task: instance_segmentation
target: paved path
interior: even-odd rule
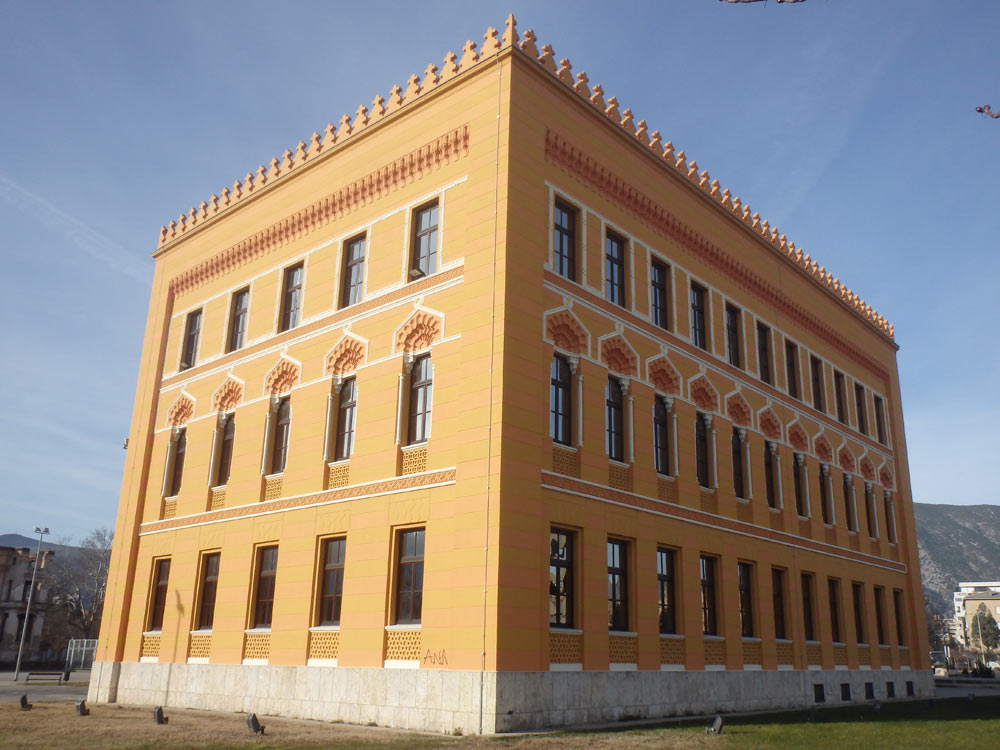
[[[13,682],[14,672],[0,672],[0,702],[17,701],[21,695],[27,694],[29,702],[65,701],[86,698],[90,676],[90,671],[76,671],[71,673],[69,684],[59,684],[55,681],[23,682],[29,672],[22,670],[17,683]]]

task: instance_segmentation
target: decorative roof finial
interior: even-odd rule
[[[504,48],[516,45],[519,38],[516,29],[516,20],[512,12],[506,19],[504,32],[502,36],[501,47]]]

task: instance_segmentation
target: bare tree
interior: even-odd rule
[[[990,117],[996,119],[1000,118],[1000,111],[996,112],[992,112],[990,105],[985,105],[976,107],[976,111],[980,113]]]
[[[53,648],[61,648],[69,638],[97,638],[105,594],[113,532],[106,528],[97,528],[84,537],[77,549],[58,554],[53,560],[48,578],[49,604],[45,625],[46,639]]]

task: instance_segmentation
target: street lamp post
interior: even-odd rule
[[[39,536],[29,593],[26,606],[25,617],[21,630],[21,635],[13,681],[16,682],[18,679],[29,622],[30,609],[32,603],[37,571],[41,561],[41,546],[43,536],[50,533],[48,527],[41,527],[35,526],[34,530]]]

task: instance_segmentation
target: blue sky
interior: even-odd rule
[[[147,303],[158,227],[256,167],[425,67],[515,12],[521,31],[531,28],[562,57],[658,130],[895,323],[914,498],[917,502],[1000,503],[996,448],[1000,355],[992,337],[999,314],[1000,122],[975,114],[977,104],[1000,109],[1000,61],[995,44],[1000,5],[993,0],[810,0],[806,3],[731,5],[713,0],[631,3],[438,2],[421,10],[414,2],[0,2],[5,41],[0,48],[0,304],[2,347],[0,431],[0,532],[29,533],[33,524],[49,525],[56,537],[74,538],[114,522]]]

